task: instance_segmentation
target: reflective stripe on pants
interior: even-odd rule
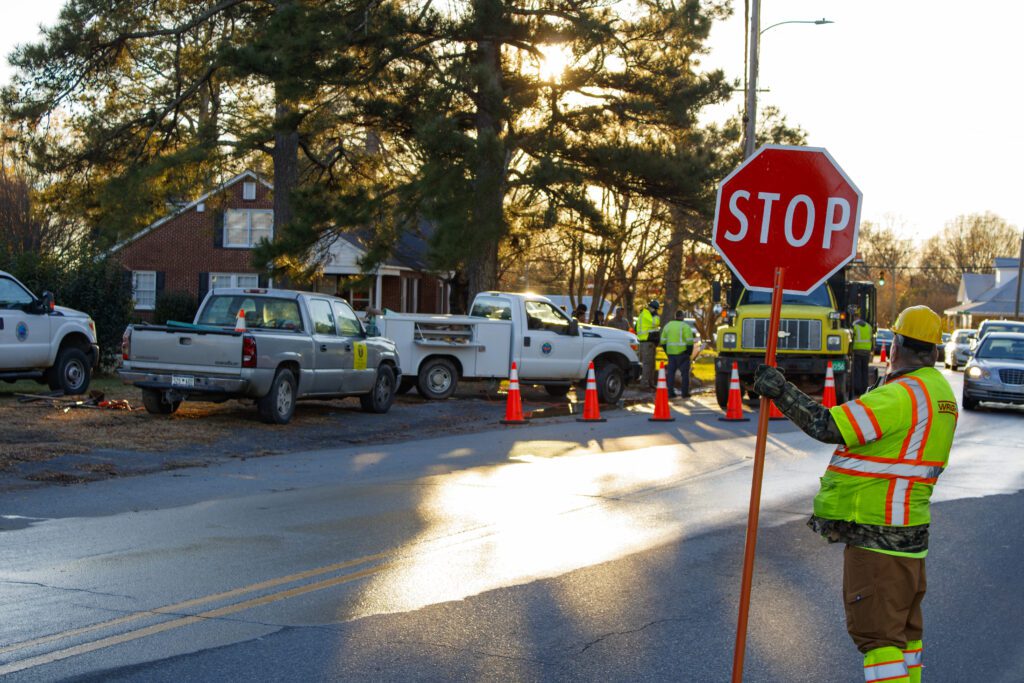
[[[898,647],[884,647],[871,650],[864,655],[864,674],[866,683],[873,683],[885,681],[896,683],[909,683],[909,676],[907,667],[904,660],[903,653]]]

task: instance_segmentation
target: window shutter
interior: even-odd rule
[[[122,273],[123,282],[128,291],[134,293],[134,280],[133,271],[125,269]]]
[[[201,303],[205,297],[209,289],[210,275],[208,272],[201,272],[199,275],[199,284],[197,301]]]
[[[157,297],[164,290],[165,286],[165,272],[161,271],[156,271],[156,282],[155,284]]]
[[[258,276],[258,286],[261,288],[267,288],[269,285],[269,280],[268,276],[264,273],[260,273]]]
[[[214,212],[214,247],[224,247],[224,209],[219,209]]]

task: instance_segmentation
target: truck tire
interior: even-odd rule
[[[142,395],[143,403],[145,408],[148,413],[156,415],[169,415],[174,413],[180,406],[181,401],[168,402],[164,401],[162,392],[155,389],[142,389]]]
[[[416,378],[414,377],[403,376],[399,382],[395,392],[398,395],[403,395],[409,392],[412,388],[416,386]]]
[[[608,405],[615,405],[621,398],[625,389],[625,383],[624,374],[621,368],[615,363],[606,363],[599,366],[596,371],[596,379],[598,398],[600,402]]]
[[[257,400],[257,407],[261,420],[269,424],[287,424],[292,418],[295,408],[296,381],[292,371],[285,369],[279,369],[275,376],[270,389],[267,395]]]
[[[449,398],[456,390],[458,379],[458,374],[453,363],[445,358],[433,358],[423,363],[419,369],[417,389],[424,398],[432,400],[443,400]]]
[[[545,390],[551,397],[565,397],[568,393],[572,386],[568,384],[563,385],[547,384],[543,386]]]
[[[719,406],[723,410],[727,407],[728,401],[729,387],[732,373],[728,372],[716,371],[715,378],[715,389],[716,399]]]
[[[51,389],[63,391],[64,395],[76,395],[85,393],[91,380],[91,368],[87,355],[78,348],[66,347],[59,351],[55,364],[48,372],[48,384]]]
[[[375,381],[370,393],[360,396],[361,407],[364,412],[382,414],[388,412],[396,396],[396,385],[394,372],[390,366],[383,365],[378,368]]]

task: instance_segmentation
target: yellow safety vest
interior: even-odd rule
[[[665,347],[665,351],[667,355],[678,355],[684,353],[687,347],[693,344],[693,339],[692,330],[689,325],[682,321],[678,320],[673,320],[666,324],[662,330],[660,341]]]
[[[893,379],[857,399],[832,408],[830,412],[846,442],[834,452],[814,502],[814,514],[821,518],[884,526],[914,526],[930,523],[929,502],[935,483],[947,464],[958,416],[957,399],[945,378],[935,368],[922,368]]]
[[[647,341],[650,333],[655,330],[659,329],[660,325],[660,320],[659,316],[653,315],[647,307],[640,312],[638,317],[637,328],[637,337],[639,341]]]
[[[865,322],[857,323],[855,322],[853,326],[854,337],[853,342],[853,349],[856,351],[871,351],[873,346],[871,337],[872,331],[871,325]]]

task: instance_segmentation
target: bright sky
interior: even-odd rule
[[[882,223],[889,214],[906,227],[906,236],[921,239],[938,232],[946,221],[965,213],[992,211],[1016,225],[1024,224],[1024,193],[1017,161],[1024,158],[1024,123],[1020,120],[1024,95],[1017,81],[1024,3],[992,0],[762,0],[762,27],[789,20],[831,19],[832,25],[791,24],[774,27],[762,34],[760,80],[759,107],[776,104],[792,122],[808,131],[808,145],[825,147],[864,193],[863,219]],[[35,40],[38,25],[53,23],[64,0],[34,0],[29,4],[8,1],[0,31],[0,53],[7,55],[16,44]],[[707,67],[723,68],[730,77],[743,80],[743,0],[734,0],[734,18],[715,27]],[[0,67],[0,82],[9,79],[6,61]],[[742,105],[742,94],[738,92],[729,114]]]

